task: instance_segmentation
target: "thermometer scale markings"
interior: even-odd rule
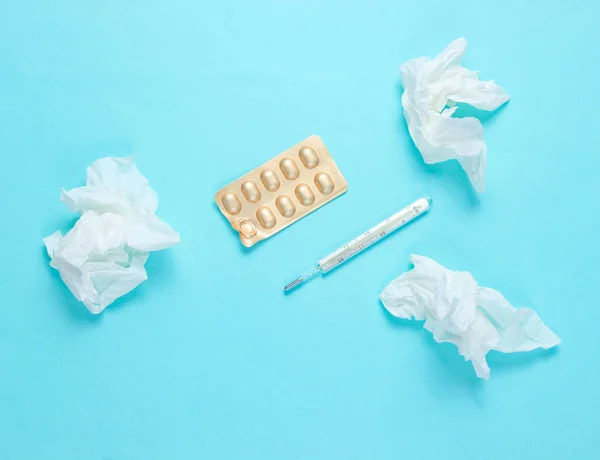
[[[429,208],[421,209],[416,205],[411,205],[368,230],[333,253],[318,262],[321,267],[323,272],[327,272],[334,268],[383,238],[419,215],[421,211],[425,211]],[[404,216],[399,220],[394,219],[401,216]]]
[[[293,281],[285,286],[284,291],[288,292],[309,279],[319,272],[325,273],[335,268],[341,264],[417,217],[428,211],[431,206],[431,198],[421,198],[414,203],[391,216],[365,232],[358,237],[345,244],[337,250],[320,260],[316,264]]]

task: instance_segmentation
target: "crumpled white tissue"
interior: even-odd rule
[[[167,248],[180,242],[179,234],[156,216],[158,201],[157,195],[150,187],[146,178],[138,171],[133,158],[112,158],[108,157],[95,161],[87,170],[87,185],[67,191],[63,190],[60,199],[73,211],[82,215],[65,237],[58,231],[43,239],[51,261],[50,265],[59,271],[62,279],[77,299],[84,303],[91,313],[97,314],[119,297],[132,290],[148,277],[144,267],[150,252]]]
[[[466,361],[471,361],[478,377],[488,380],[490,373],[485,357],[491,349],[506,353],[529,351],[539,348],[547,349],[559,344],[560,340],[543,322],[534,310],[527,308],[515,308],[496,290],[478,286],[475,280],[469,272],[450,271],[427,257],[411,254],[411,261],[414,265],[413,269],[392,281],[380,295],[380,299],[387,310],[394,316],[407,319],[425,320],[424,328],[431,332],[438,343],[449,342],[455,344]]]
[[[457,109],[455,103],[465,103],[482,110],[493,111],[510,99],[504,90],[493,81],[480,81],[476,72],[461,66],[460,62],[467,46],[467,39],[461,38],[452,42],[443,52],[433,59],[423,57],[407,61],[400,68],[403,90],[402,103],[410,134],[415,144],[420,151],[425,162],[429,164],[456,159],[468,175],[473,186],[479,193],[485,190],[485,172],[487,148],[483,138],[483,125],[474,117],[456,118],[451,117]]]

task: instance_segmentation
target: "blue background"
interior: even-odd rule
[[[352,4],[344,1],[97,2],[4,0],[0,8],[0,221],[0,458],[5,459],[449,459],[593,458],[598,455],[599,398],[598,287],[600,256],[598,205],[600,160],[598,58],[600,3],[589,1],[413,1],[379,0]],[[101,157],[131,155],[160,197],[159,215],[181,233],[182,245],[149,257],[149,280],[96,317],[77,302],[48,264],[41,239],[57,229],[67,230],[76,219],[59,200],[60,189],[82,185],[86,166]],[[514,305],[533,307],[564,342],[557,351],[515,355],[490,354],[491,381],[480,381],[451,345],[437,345],[421,325],[393,320],[380,305],[377,294],[395,277],[408,269],[410,252],[430,256],[450,268],[471,271],[480,284],[501,290]],[[486,193],[477,197],[457,163],[425,166],[408,135],[400,104],[399,66],[407,59],[439,53],[450,41],[463,35],[470,41],[464,64],[504,87],[513,100],[483,122],[489,150]],[[314,132],[321,136],[350,184],[348,193],[251,250],[245,250],[213,202],[214,191]],[[281,287],[323,255],[422,195],[432,195],[436,205],[430,214],[325,278],[316,279],[287,297]]]

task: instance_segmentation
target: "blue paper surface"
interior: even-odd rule
[[[600,259],[598,204],[600,161],[597,82],[600,3],[588,1],[375,1],[356,3],[338,1],[82,2],[7,1],[0,5],[0,221],[0,458],[7,459],[417,459],[595,458],[600,415],[597,386],[600,375],[598,286]],[[149,257],[147,282],[96,317],[78,303],[48,263],[41,238],[57,230],[68,230],[76,218],[59,200],[59,190],[83,184],[86,167],[99,157],[132,154],[159,197],[159,215],[182,235],[182,245]],[[376,298],[386,284],[407,269],[410,252],[430,256],[449,268],[471,271],[480,284],[500,290],[514,306],[532,306],[564,342],[556,351],[514,355],[489,354],[491,381],[480,381],[451,345],[438,345],[422,327],[390,318]],[[435,54],[460,35],[470,40],[463,64],[500,83],[513,100],[483,121],[488,149],[487,192],[477,197],[458,163],[426,166],[411,142],[401,110],[398,68],[406,59]],[[320,135],[348,181],[349,192],[266,241],[246,250],[212,201],[214,191],[311,134]],[[331,273],[284,297],[283,286],[321,257],[424,194],[434,197],[433,212]]]

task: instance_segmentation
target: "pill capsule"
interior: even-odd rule
[[[319,159],[315,151],[311,146],[305,146],[300,149],[299,154],[300,158],[302,162],[306,168],[311,169],[317,166],[319,162]]]
[[[270,169],[266,169],[261,172],[260,177],[261,181],[266,189],[269,191],[274,191],[278,189],[280,185],[280,181],[274,171]]]
[[[280,168],[285,177],[289,180],[295,180],[299,175],[299,170],[295,162],[292,158],[286,157],[280,161]]]
[[[255,225],[253,221],[248,219],[244,219],[239,223],[239,227],[240,231],[246,238],[250,238],[254,237],[257,233],[257,230]]]
[[[276,200],[276,206],[282,216],[286,217],[290,217],[294,215],[296,209],[290,197],[286,195],[280,195]]]
[[[303,183],[296,186],[295,193],[298,199],[303,205],[308,206],[314,202],[315,198],[314,194],[308,185],[308,184]]]
[[[241,203],[237,195],[233,192],[226,192],[222,198],[222,203],[225,208],[229,214],[237,214],[241,209]]]
[[[249,202],[253,203],[257,202],[260,198],[261,194],[256,184],[253,180],[247,180],[241,184],[241,189],[244,196]]]
[[[256,213],[257,218],[259,222],[264,228],[268,229],[272,228],[275,224],[276,220],[275,216],[269,207],[265,206],[261,206]]]
[[[316,175],[314,180],[315,184],[319,191],[323,194],[328,194],[332,192],[334,188],[334,184],[330,176],[325,172],[321,172]]]

